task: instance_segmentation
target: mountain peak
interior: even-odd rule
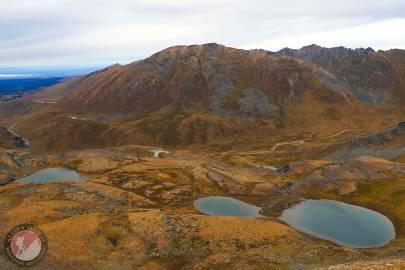
[[[316,49],[325,49],[325,48],[316,44],[312,44],[310,45],[304,46],[300,49],[302,50],[309,49],[313,50]]]

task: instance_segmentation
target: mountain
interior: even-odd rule
[[[83,77],[67,91],[59,84],[59,91],[64,93],[57,102],[32,111],[17,122],[16,129],[30,140],[35,147],[45,150],[58,151],[130,144],[160,144],[170,146],[210,146],[230,149],[235,145],[256,144],[286,136],[312,135],[328,127],[330,131],[359,126],[375,129],[390,126],[404,118],[404,110],[400,108],[404,102],[403,74],[404,70],[403,51],[376,52],[370,49],[353,50],[342,48],[328,49],[316,46],[305,47],[300,50],[285,49],[276,53],[260,50],[242,50],[213,44],[187,46],[175,46],[157,53],[148,58],[125,65],[115,65]]]
[[[153,112],[172,105],[180,106],[187,111],[203,110],[215,115],[245,117],[254,116],[258,117],[279,115],[280,111],[279,105],[287,102],[291,91],[299,93],[307,86],[306,71],[294,61],[285,61],[277,57],[273,57],[269,54],[258,54],[226,47],[215,44],[208,44],[200,46],[177,46],[162,51],[142,61],[138,61],[126,66],[114,66],[96,73],[83,83],[60,104],[71,112],[90,115],[94,117],[107,117],[117,115],[124,117],[131,117]],[[265,102],[264,96],[272,97],[269,101]],[[289,90],[293,83],[294,89]]]
[[[405,93],[404,89],[405,85],[405,51],[401,50],[375,51],[371,48],[349,49],[343,47],[329,48],[325,48],[315,45],[310,45],[297,50],[286,48],[276,53],[280,55],[303,60],[314,64],[313,68],[321,83],[351,94],[364,104],[369,105],[383,104],[389,102],[404,104],[405,97]]]

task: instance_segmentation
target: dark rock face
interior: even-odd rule
[[[288,164],[282,167],[277,169],[277,173],[285,173],[289,172],[289,171],[291,168],[292,167]]]
[[[211,84],[214,90],[215,94],[217,94],[221,96],[232,90],[234,87],[234,86],[231,80],[230,80],[221,74],[215,74],[212,79]]]
[[[5,128],[4,127],[0,127],[0,147],[13,148],[24,148],[28,147],[28,146],[23,138],[14,134]]]
[[[332,55],[346,55],[350,53],[352,49],[347,49],[343,47],[338,47],[329,49],[313,44],[312,45],[306,46],[305,46],[299,50],[291,49],[289,48],[285,48],[277,52],[277,54],[290,57],[297,58],[313,62],[320,61],[326,59]]]
[[[4,185],[14,180],[20,176],[27,174],[32,172],[33,167],[36,167],[40,163],[44,162],[43,158],[33,154],[29,146],[23,138],[15,134],[4,127],[0,127],[0,185]]]
[[[280,55],[307,61],[314,65],[313,70],[323,84],[336,89],[345,91],[352,94],[357,100],[366,105],[371,106],[387,102],[388,101],[397,102],[393,96],[397,96],[401,89],[401,71],[405,62],[398,65],[385,55],[389,52],[377,52],[370,48],[364,49],[362,48],[353,50],[342,47],[330,48],[325,48],[315,45],[310,45],[297,50],[286,48],[276,53]],[[399,53],[405,54],[404,51]]]
[[[405,147],[401,147],[379,148],[368,148],[366,147],[356,148],[352,150],[349,150],[341,152],[336,152],[325,157],[325,159],[330,160],[340,160],[351,159],[363,156],[371,156],[388,160],[391,160],[397,157],[403,153],[405,153]]]
[[[297,58],[308,61],[315,62],[319,62],[334,56],[346,56],[352,54],[366,55],[371,54],[376,52],[371,48],[363,49],[365,48],[352,49],[341,46],[332,48],[327,48],[319,46],[315,44],[311,44],[313,45],[305,46],[298,50],[287,48],[285,48],[275,53],[277,54],[285,56]]]
[[[339,160],[353,158],[363,156],[372,156],[390,160],[405,152],[405,121],[400,121],[396,126],[377,133],[366,136],[353,139],[338,145],[337,148],[341,150],[330,155],[325,159],[334,160]]]
[[[400,140],[405,141],[405,121],[401,121],[403,122],[398,123],[395,127],[388,129],[382,132],[373,134],[366,137],[363,137],[352,140],[346,143],[346,145],[348,145],[352,148],[357,148],[365,146],[380,146],[389,144],[393,142],[393,141]]]
[[[399,123],[398,124],[392,131],[392,133],[399,136],[400,135],[404,135],[405,133],[405,121],[403,121]]]
[[[254,88],[249,88],[244,90],[240,93],[236,93],[232,88],[228,88],[225,92],[217,93],[210,97],[210,105],[211,113],[221,116],[240,118],[257,118],[268,117],[279,118],[281,114],[281,110],[280,107],[274,104],[269,104],[267,95],[262,90]]]
[[[240,110],[239,110],[242,114],[266,117],[273,116],[279,116],[279,108],[275,105],[269,104],[266,96],[261,90],[253,88],[249,88],[244,91],[244,96],[239,102],[240,106]]]

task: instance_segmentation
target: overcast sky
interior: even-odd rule
[[[130,0],[0,0],[0,68],[58,67],[63,66],[101,66],[116,63],[125,63],[142,58],[167,47],[180,44],[196,44],[213,42],[244,49],[259,48],[275,51],[287,47],[297,48],[314,43],[324,46],[371,47],[378,49],[405,48],[405,0],[316,0],[312,1],[302,0]]]

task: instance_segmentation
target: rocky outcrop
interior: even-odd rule
[[[0,127],[0,147],[7,148],[27,148],[28,146],[27,142],[21,137],[10,131],[6,128],[4,127]]]
[[[277,52],[277,54],[293,58],[304,60],[313,65],[314,72],[322,83],[335,89],[349,93],[359,101],[364,104],[370,106],[387,103],[403,103],[399,97],[403,97],[403,79],[401,75],[405,63],[398,64],[391,56],[391,52],[375,51],[371,48],[350,49],[342,47],[330,48],[326,48],[315,45],[310,45],[297,50],[286,48]],[[399,50],[396,54],[405,55],[404,51]]]
[[[405,139],[405,120],[393,127],[364,136],[358,137],[329,147],[335,151],[324,158],[331,160],[341,160],[355,158],[363,156],[372,156],[392,160],[404,153],[405,153],[405,147],[404,143]]]
[[[366,184],[389,181],[397,177],[405,177],[405,165],[401,163],[397,163],[373,157],[363,157],[329,164],[313,171],[300,179],[296,184],[296,189],[305,188],[309,188],[312,186],[317,186],[317,188],[322,188],[322,190],[329,191],[335,190],[339,194],[344,195],[352,193],[356,190],[359,184]]]
[[[393,142],[399,141],[404,142],[405,140],[405,121],[398,123],[395,127],[387,129],[387,130],[366,136],[367,137],[361,137],[350,141],[345,144],[348,145],[352,148],[357,148],[367,146],[375,146],[377,147],[389,144]]]
[[[217,184],[220,188],[224,190],[230,194],[237,195],[242,195],[247,194],[248,188],[237,181],[232,177],[224,172],[223,172],[218,169],[214,168],[210,168],[207,174],[208,179]]]
[[[44,162],[43,158],[40,157],[33,154],[27,143],[25,139],[3,127],[0,127],[0,185],[6,184],[12,181],[17,177],[27,173],[31,172],[34,167],[38,166],[38,164]]]

